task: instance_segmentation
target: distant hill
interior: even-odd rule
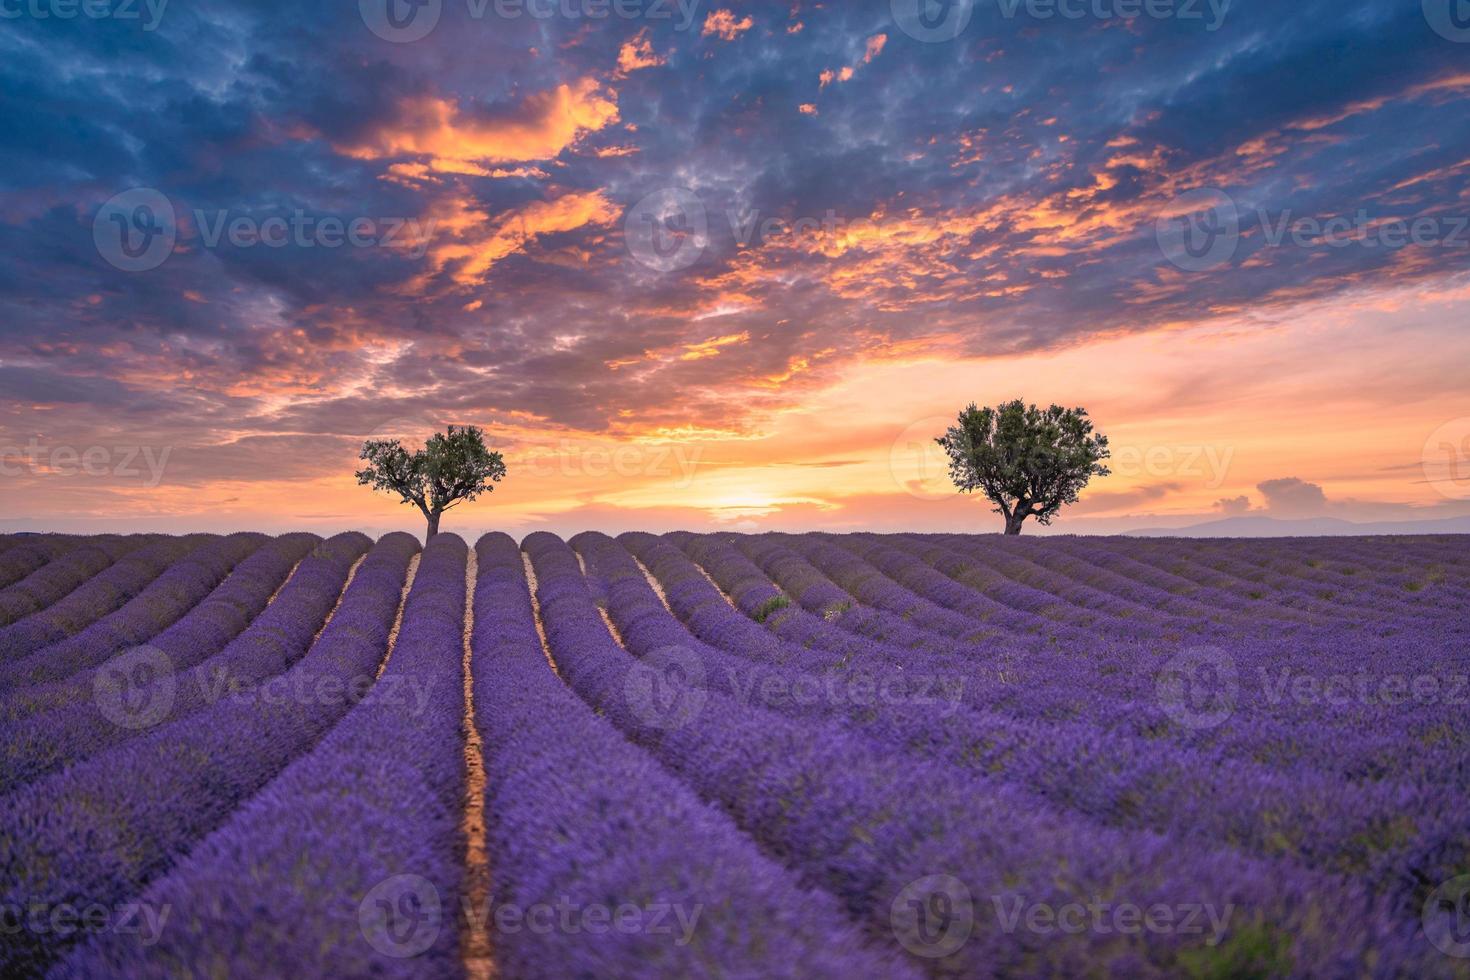
[[[1359,523],[1333,518],[1281,519],[1262,516],[1242,516],[1222,519],[1179,528],[1149,528],[1119,532],[1128,536],[1203,537],[1289,537],[1444,534],[1470,534],[1470,517],[1430,520]]]

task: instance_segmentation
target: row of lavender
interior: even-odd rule
[[[675,550],[647,536],[623,537],[661,580],[669,606],[693,632],[736,655],[766,661],[766,673],[679,638],[679,631],[614,545],[594,535],[573,540],[586,559],[601,601],[631,651],[665,661],[676,646],[713,704],[716,694],[738,698],[746,718],[754,705],[797,717],[825,712],[850,732],[865,734],[923,761],[967,771],[981,779],[964,797],[974,802],[985,790],[1019,789],[1045,797],[1019,806],[1022,813],[1058,807],[1116,827],[1140,827],[1162,834],[1177,851],[1176,869],[1202,859],[1200,848],[1219,847],[1221,861],[1237,848],[1257,854],[1285,888],[1297,881],[1301,896],[1358,910],[1360,936],[1377,931],[1381,948],[1357,947],[1351,954],[1365,964],[1416,955],[1418,913],[1432,885],[1467,870],[1464,796],[1442,784],[1410,786],[1372,781],[1355,782],[1298,768],[1282,776],[1250,763],[1223,765],[1219,758],[1144,740],[1098,739],[1084,726],[1017,725],[969,704],[942,721],[932,712],[914,712],[914,675],[886,687],[893,700],[871,698],[891,670],[878,643],[856,652],[834,633],[850,610],[812,618],[794,605],[776,607],[753,586],[741,592],[741,549],[776,563],[770,540],[672,538],[702,556],[713,579],[724,579],[753,617],[803,638],[803,646],[782,652],[749,631],[709,585],[682,568]],[[1335,957],[1348,948],[1330,940],[1311,953],[1311,931],[1278,937],[1289,959],[1328,968],[1316,955]],[[1270,898],[1260,923],[1295,922],[1277,897]],[[792,702],[804,676],[826,672],[826,683],[806,684],[810,697]],[[853,665],[865,659],[879,679],[853,680]],[[708,737],[713,714],[707,706],[699,716],[700,735]],[[813,654],[822,642],[842,651],[838,660]],[[796,663],[802,675],[769,684]],[[1073,859],[1059,852],[1055,865],[1073,869]],[[1139,703],[1132,710],[1158,715],[1158,706]],[[1146,954],[1167,953],[1168,944],[1155,941]],[[913,655],[899,658],[911,669],[924,661]],[[1185,876],[1204,889],[1208,874]],[[962,821],[949,820],[949,829],[963,834]],[[964,671],[956,666],[944,675],[952,679]]]
[[[461,655],[466,551],[446,535],[426,552],[387,671],[375,677],[414,544],[347,535],[316,549],[270,601],[291,563],[237,629],[212,644],[171,646],[158,683],[132,693],[146,724],[121,724],[87,692],[105,691],[109,657],[133,643],[214,622],[155,578],[57,643],[23,654],[0,711],[19,730],[0,803],[0,867],[17,881],[0,905],[139,904],[183,916],[146,943],[121,929],[66,936],[26,929],[0,936],[6,972],[169,974],[294,971],[457,976],[459,943],[478,916],[506,975],[700,975],[730,964],[763,975],[1023,974],[1064,971],[1454,974],[1454,964],[1420,936],[1419,906],[1435,883],[1467,870],[1462,731],[1434,743],[1394,727],[1423,704],[1274,702],[1242,675],[1225,717],[1173,712],[1156,679],[1181,648],[1220,651],[1243,675],[1260,664],[1353,667],[1380,681],[1410,662],[1418,672],[1461,670],[1467,586],[1464,558],[1440,540],[1291,547],[866,536],[578,536],[573,546],[536,534],[523,545],[536,574],[544,646],[520,551],[503,535],[480,541],[473,638],[475,721],[484,743],[492,894],[476,905],[464,888]],[[1209,910],[1212,932],[1034,929],[1033,912],[1094,908],[1100,894],[1114,907]],[[218,573],[211,600],[292,550],[290,539],[241,541],[177,541],[178,554]],[[1460,767],[1390,767],[1417,740],[1425,755]],[[152,588],[168,612],[150,629],[138,600]],[[0,566],[18,545],[0,540]]]

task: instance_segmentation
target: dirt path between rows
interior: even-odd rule
[[[396,644],[401,627],[406,606],[406,602],[417,572],[421,558],[421,554],[415,554],[410,560],[401,594],[395,619],[390,631],[385,649],[385,654],[377,669],[376,677],[380,678],[385,670]]]
[[[362,564],[366,559],[367,555],[365,554],[356,560],[350,569],[337,599],[321,626],[316,632],[312,641],[313,647],[320,638],[340,608],[357,573]]]
[[[544,655],[553,672],[560,676],[559,668],[552,654],[543,623],[537,592],[537,578],[529,556],[523,552],[521,554],[537,631],[539,636]]]
[[[491,892],[491,878],[486,839],[486,779],[482,740],[475,721],[472,663],[472,640],[474,625],[474,600],[477,577],[477,555],[472,547],[468,555],[465,580],[466,602],[463,626],[463,671],[466,790],[465,807],[461,826],[466,840],[465,865],[466,908],[474,912],[485,909]],[[469,914],[460,949],[465,973],[469,980],[489,980],[495,973],[487,916]]]

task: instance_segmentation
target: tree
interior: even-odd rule
[[[493,485],[505,476],[506,468],[501,454],[487,449],[480,428],[449,425],[447,433],[437,433],[430,437],[424,448],[410,454],[398,440],[370,440],[364,443],[360,456],[369,465],[355,474],[360,484],[397,494],[403,503],[416,505],[428,521],[426,539],[430,539],[438,532],[441,513],[461,503],[493,491]]]
[[[1110,470],[1100,462],[1110,456],[1107,436],[1093,433],[1093,426],[1085,409],[1064,409],[1055,405],[1043,410],[1017,399],[994,407],[978,408],[973,403],[958,415],[957,424],[936,440],[948,454],[950,477],[961,492],[981,491],[996,504],[995,512],[1005,515],[1005,534],[1018,535],[1026,518],[1034,516],[1040,524],[1047,526],[1064,505],[1074,504],[1092,476],[1109,476]]]

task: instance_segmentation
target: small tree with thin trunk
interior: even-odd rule
[[[480,428],[449,425],[447,433],[437,433],[430,437],[424,448],[411,453],[397,440],[370,440],[364,443],[360,456],[369,465],[355,474],[360,484],[397,494],[403,503],[415,505],[428,521],[426,539],[431,539],[439,530],[440,517],[445,510],[494,490],[493,484],[505,477],[506,469],[502,455],[486,448]]]
[[[958,415],[957,424],[936,440],[948,454],[950,477],[961,492],[981,491],[996,504],[995,512],[1004,515],[1006,535],[1018,535],[1027,517],[1035,517],[1040,524],[1047,526],[1064,505],[1076,503],[1080,491],[1094,475],[1105,476],[1111,472],[1100,462],[1110,456],[1107,436],[1095,433],[1085,408],[1065,409],[1055,405],[1043,410],[1018,400],[980,409],[973,403]]]

